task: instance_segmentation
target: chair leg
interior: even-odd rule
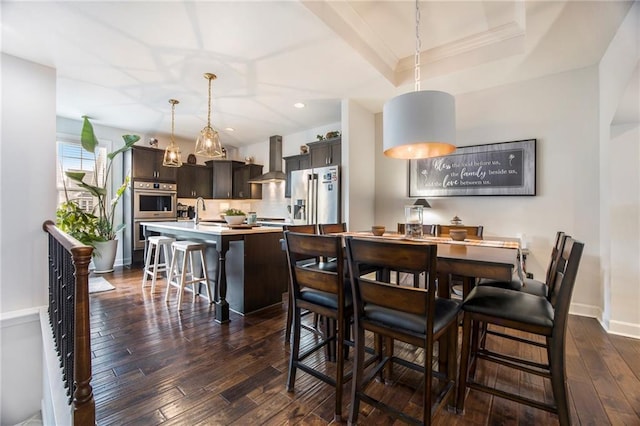
[[[291,344],[290,353],[290,358],[287,385],[287,391],[291,393],[294,389],[296,371],[297,367],[296,366],[299,359],[299,352],[301,328],[301,309],[296,307],[294,303],[293,313],[292,328],[293,340]]]
[[[335,401],[334,423],[342,423],[342,403],[344,368],[344,347],[345,331],[344,324],[340,324],[337,329],[337,337],[334,341],[335,343],[336,369],[337,367],[336,378]],[[336,336],[336,327],[338,320],[332,318],[333,326],[333,336]]]
[[[153,259],[153,272],[152,276],[151,293],[155,292],[156,280],[157,280],[159,259],[161,251],[160,246],[161,245],[156,245],[155,249],[155,253]]]
[[[565,371],[566,373],[565,363],[564,348],[561,340],[556,340],[552,338],[547,338],[547,345],[550,349],[551,358],[549,361],[550,367],[552,388],[557,408],[560,426],[571,425],[568,403],[568,396]]]
[[[144,291],[144,289],[146,285],[148,273],[150,267],[151,259],[152,246],[150,243],[149,246],[147,250],[147,256],[146,254],[145,264],[143,272],[142,288]]]
[[[287,296],[287,312],[286,321],[285,338],[285,342],[290,342],[291,338],[291,334],[293,323],[293,310],[292,297],[291,286],[289,289]]]
[[[169,299],[170,289],[172,286],[172,280],[174,279],[176,263],[176,259],[177,255],[175,249],[176,248],[172,248],[171,262],[167,278],[167,284],[165,292],[165,303],[168,303]]]
[[[362,390],[362,384],[364,364],[364,330],[358,326],[357,319],[354,328],[354,354],[351,396],[351,403],[348,422],[350,424],[356,424],[358,419],[360,400],[360,393]]]
[[[457,393],[457,402],[456,406],[458,414],[464,414],[464,403],[466,395],[467,382],[471,341],[470,342],[472,321],[471,317],[467,312],[463,316],[463,330],[462,345],[460,361],[459,383]]]
[[[182,309],[182,302],[185,285],[185,283],[187,279],[187,262],[188,254],[185,252],[183,252],[182,268],[180,286],[178,294],[178,310],[181,311]]]
[[[214,301],[210,287],[206,261],[205,256],[203,251],[200,251],[200,257],[202,268],[202,275],[206,289],[206,293],[210,304],[214,303]]]
[[[422,421],[424,425],[429,426],[431,425],[431,416],[432,406],[431,402],[432,382],[433,371],[432,367],[433,359],[433,344],[427,344],[425,350],[423,364],[424,373],[423,378],[424,382],[423,383],[423,416]]]

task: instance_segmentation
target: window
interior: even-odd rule
[[[76,182],[66,177],[65,171],[83,171],[86,173],[84,181],[95,185],[97,181],[101,186],[106,172],[107,149],[100,146],[96,148],[95,155],[84,150],[79,142],[57,141],[57,158],[56,187],[58,191],[58,204],[60,204],[68,199],[75,200],[82,209],[88,212],[92,211],[97,200],[88,192],[79,187]]]

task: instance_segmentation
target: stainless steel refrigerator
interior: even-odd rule
[[[340,178],[339,165],[319,168],[300,170],[291,172],[291,203],[288,208],[291,219],[294,224],[318,224],[339,223],[341,219]]]

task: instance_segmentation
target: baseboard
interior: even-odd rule
[[[570,309],[570,314],[581,316],[589,317],[597,319],[603,328],[608,333],[638,339],[640,339],[640,324],[631,323],[613,320],[604,319],[602,309],[596,306],[576,303],[577,304],[571,304]]]
[[[603,315],[602,309],[596,306],[577,303],[571,303],[569,313],[575,315],[588,317],[595,318],[602,323]]]
[[[608,333],[638,339],[640,339],[640,324],[629,323],[620,321],[610,320],[609,322]]]
[[[42,389],[43,395],[41,406],[42,420],[44,425],[72,425],[71,407],[68,402],[66,391],[64,387],[60,362],[55,347],[52,331],[49,322],[49,316],[47,307],[43,307],[40,311],[40,320],[43,345],[43,372]]]

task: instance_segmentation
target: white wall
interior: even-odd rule
[[[599,205],[601,213],[601,248],[602,268],[600,272],[603,301],[603,325],[611,332],[640,338],[640,312],[638,303],[640,299],[638,264],[640,258],[638,224],[640,219],[638,189],[640,159],[638,155],[638,124],[640,117],[636,117],[635,123],[627,126],[610,126],[623,96],[630,88],[638,87],[630,82],[640,66],[640,3],[635,2],[616,33],[599,64],[599,131],[601,179],[600,188],[602,196]],[[640,94],[632,88],[632,97],[640,104]]]
[[[52,69],[3,54],[1,58],[2,104],[0,162],[0,327],[2,350],[0,368],[0,383],[1,401],[0,424],[13,424],[28,417],[39,410],[42,393],[39,381],[42,376],[42,345],[37,318],[37,307],[47,304],[48,273],[47,266],[47,238],[41,226],[45,220],[55,218],[56,200],[55,188],[56,122],[56,72]]]
[[[351,100],[342,100],[342,117],[343,129],[341,150],[342,158],[342,193],[343,219],[349,230],[368,230],[375,223],[375,177],[376,173],[374,147],[375,149],[375,116],[370,112],[357,103]]]
[[[538,140],[537,153],[537,197],[453,197],[428,199],[432,208],[425,211],[425,222],[448,223],[454,215],[458,215],[466,225],[482,224],[486,235],[516,236],[525,233],[531,252],[527,262],[528,270],[541,279],[544,275],[556,231],[563,230],[586,243],[573,301],[583,311],[592,314],[597,312],[602,303],[598,280],[599,262],[599,221],[598,196],[599,168],[597,67],[592,67],[456,96],[457,141],[459,146],[535,138]],[[381,141],[377,140],[376,157],[376,221],[393,228],[403,219],[403,206],[407,201],[407,162],[384,158],[381,152]]]

